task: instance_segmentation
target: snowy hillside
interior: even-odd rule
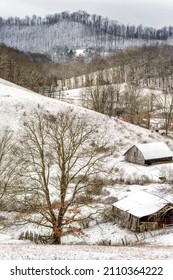
[[[43,107],[51,113],[57,113],[58,111],[67,110],[73,109],[75,113],[80,116],[84,116],[89,123],[92,120],[93,123],[97,123],[100,127],[100,131],[106,130],[106,135],[110,142],[110,146],[115,144],[115,150],[118,156],[122,156],[125,151],[132,145],[138,143],[161,141],[166,141],[169,147],[173,149],[173,143],[170,139],[166,139],[158,134],[150,131],[146,129],[124,122],[116,118],[112,118],[108,116],[71,104],[54,99],[49,98],[33,92],[9,82],[2,79],[0,79],[0,126],[10,126],[12,130],[17,131],[20,127],[22,119],[25,115],[30,114],[38,107]],[[73,90],[73,98],[75,99],[74,95],[76,90]],[[78,88],[76,91],[76,96],[78,96]]]
[[[154,193],[159,191],[162,195],[163,187],[167,188],[168,183],[172,179],[173,163],[159,165],[155,165],[147,167],[132,164],[124,162],[123,153],[134,144],[141,143],[161,141],[167,143],[169,147],[173,150],[173,140],[169,138],[165,138],[158,134],[122,121],[118,119],[109,117],[83,108],[40,95],[8,82],[0,79],[0,129],[4,128],[8,125],[17,135],[21,127],[22,120],[33,113],[34,108],[41,107],[53,114],[62,111],[68,112],[72,110],[80,117],[85,117],[86,121],[98,125],[99,129],[93,137],[98,137],[104,132],[110,147],[113,151],[107,160],[107,174],[103,191],[98,200],[106,209],[111,207],[112,200],[120,199],[126,196],[130,193],[140,189],[144,189]],[[84,236],[80,237],[75,237],[70,235],[63,238],[63,244],[86,244],[95,245],[102,244],[111,240],[112,245],[122,245],[122,239],[125,235],[127,239],[132,242],[136,241],[135,235],[125,229],[121,229],[113,223],[106,223],[102,222],[98,227],[95,223],[85,230]],[[23,246],[18,244],[17,239],[19,235],[26,227],[18,229],[13,227],[0,233],[0,243],[17,243],[11,247],[6,244],[3,245],[3,252],[0,256],[1,259],[12,258],[19,259],[19,253],[17,248]],[[93,253],[86,247],[86,252],[81,256],[81,249],[77,250],[74,258],[78,259],[97,258],[114,258],[117,252],[117,248],[114,255],[106,248],[106,254],[100,254],[103,249],[96,249],[97,253]],[[172,258],[173,254],[171,247],[169,253],[160,254],[158,249],[153,250],[153,256],[146,250],[145,258],[152,258]],[[170,233],[159,239],[159,244],[164,246],[173,245],[168,240],[172,234]],[[35,257],[32,253],[33,243],[28,243],[27,248],[29,258],[37,258],[41,259],[37,252]],[[145,242],[151,243],[157,246],[157,237],[151,238]],[[159,177],[166,177],[166,181],[163,185]],[[9,252],[15,248],[16,253]],[[125,257],[119,254],[119,259]],[[55,257],[51,253],[50,259]],[[140,259],[141,255],[137,257]]]
[[[128,46],[133,46],[150,45],[156,42],[170,42],[172,38],[172,27],[167,28],[165,27],[160,30],[149,27],[145,28],[141,25],[139,26],[119,24],[116,20],[110,20],[95,14],[90,15],[84,11],[80,11],[72,13],[65,11],[59,14],[49,15],[44,18],[34,15],[31,18],[27,16],[23,19],[10,17],[11,18],[5,19],[1,18],[0,42],[23,51],[28,52],[49,54],[54,61],[66,61],[75,57],[77,49],[85,49],[87,57],[91,58],[94,52],[107,52],[111,50],[117,50],[122,49]]]

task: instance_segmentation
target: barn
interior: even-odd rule
[[[169,148],[164,142],[155,142],[153,143],[137,144],[133,146],[125,152],[124,156],[126,161],[138,164],[145,165],[151,165],[151,164],[171,162],[173,161],[173,153]]]
[[[169,201],[154,194],[149,193],[145,191],[138,191],[125,198],[118,201],[113,204],[113,215],[117,223],[124,227],[125,227],[135,232],[140,232],[162,228],[168,224],[173,224],[173,204]]]

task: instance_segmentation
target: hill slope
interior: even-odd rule
[[[156,28],[144,27],[142,25],[136,26],[125,25],[117,23],[117,21],[104,18],[99,15],[90,15],[84,11],[79,11],[74,13],[64,12],[58,14],[50,15],[44,18],[39,17],[35,15],[31,18],[27,16],[23,19],[10,17],[6,20],[1,18],[0,25],[0,42],[4,43],[9,46],[18,48],[18,49],[26,52],[49,53],[54,60],[63,61],[70,59],[76,54],[75,51],[82,48],[87,50],[86,55],[92,56],[92,49],[96,50],[99,52],[116,50],[121,49],[128,45],[134,45],[149,44],[155,41],[163,41],[165,42],[173,36],[173,29],[170,25],[169,29],[165,27],[156,31]]]
[[[87,122],[97,126],[100,130],[96,130],[95,135],[93,135],[93,139],[99,137],[104,133],[106,139],[110,148],[114,150],[109,158],[107,167],[112,173],[113,178],[120,178],[127,182],[130,180],[131,184],[139,180],[145,174],[150,182],[159,182],[159,172],[163,173],[162,165],[159,167],[152,166],[147,169],[140,166],[131,165],[128,163],[123,162],[123,155],[125,151],[135,144],[141,143],[162,141],[167,143],[169,147],[173,150],[173,141],[171,138],[167,138],[159,134],[143,128],[125,122],[116,118],[112,118],[108,116],[87,109],[54,99],[49,98],[38,94],[1,79],[0,80],[0,127],[6,127],[8,124],[9,128],[17,133],[21,128],[24,117],[30,116],[37,107],[42,107],[52,114],[56,114],[61,111],[64,111],[68,113],[73,110],[73,111],[79,118],[83,117]]]
[[[63,110],[68,114],[72,109],[79,117],[83,116],[88,123],[92,123],[98,125],[99,129],[93,137],[99,137],[103,131],[109,143],[109,147],[113,149],[112,155],[110,155],[106,164],[107,172],[106,182],[102,193],[97,199],[106,209],[111,206],[112,198],[119,199],[138,189],[146,189],[152,192],[162,192],[163,187],[159,180],[159,177],[164,174],[172,176],[173,164],[166,164],[147,167],[130,164],[123,161],[123,153],[131,146],[136,143],[162,141],[167,141],[168,145],[173,149],[173,141],[143,128],[138,127],[114,118],[109,117],[77,106],[72,105],[42,96],[1,79],[0,82],[0,128],[2,129],[8,125],[18,136],[20,131],[23,117],[30,116],[35,108],[41,107],[53,114]],[[86,235],[82,237],[64,236],[63,244],[81,244],[82,241],[85,244],[101,244],[105,238],[112,241],[112,244],[121,244],[122,236],[126,236],[128,240],[134,241],[135,235],[125,229],[121,229],[111,222],[99,226],[93,225],[84,231]],[[17,242],[12,239],[17,239],[20,231],[34,229],[28,225],[18,231],[15,227],[3,232],[0,236],[1,243]],[[12,258],[19,258],[17,248],[15,255],[11,253],[9,247],[4,245],[4,250],[9,253]],[[41,258],[32,254],[32,246],[28,250],[29,258]],[[163,255],[167,258],[173,255],[171,253]],[[113,258],[107,251],[106,258]],[[76,258],[82,258],[80,250]],[[155,258],[157,251],[156,252],[149,258]],[[88,254],[84,254],[83,258],[88,258]],[[88,253],[91,257],[97,254]],[[147,249],[145,257],[149,255]],[[100,258],[105,258],[103,253]],[[5,259],[7,255],[1,256]],[[52,258],[51,253],[48,257]],[[167,187],[165,182],[164,188]],[[97,247],[96,251],[100,251]],[[7,214],[9,219],[9,212]]]
[[[111,138],[112,143],[116,143],[117,150],[122,150],[122,145],[126,149],[130,145],[138,142],[159,140],[162,141],[162,136],[151,132],[146,129],[134,126],[134,125],[124,122],[115,118],[111,118],[102,114],[93,111],[77,106],[73,105],[54,99],[43,96],[9,82],[2,79],[0,79],[0,127],[4,126],[8,124],[12,130],[18,130],[22,119],[22,116],[26,114],[32,114],[33,110],[39,106],[44,108],[52,113],[56,113],[61,110],[67,110],[73,109],[76,114],[80,115],[84,115],[88,121],[96,122],[100,127],[100,129],[107,129],[107,136]],[[118,145],[118,141],[122,143]]]

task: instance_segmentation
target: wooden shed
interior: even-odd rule
[[[173,160],[173,153],[169,148],[164,142],[156,142],[152,143],[138,144],[133,146],[125,152],[124,156],[126,161],[139,164],[146,165],[150,165],[154,163],[159,163],[172,162]]]
[[[153,194],[149,193],[145,191],[138,191],[123,199],[118,201],[113,204],[113,214],[118,224],[131,230],[136,232],[140,232],[162,228],[166,225],[169,224],[173,225],[173,203],[165,199]]]

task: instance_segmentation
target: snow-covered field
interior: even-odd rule
[[[82,260],[99,259],[97,260],[106,259],[116,259],[120,260],[124,259],[131,260],[144,260],[142,259],[151,260],[162,260],[173,259],[173,232],[167,230],[165,234],[158,233],[159,235],[152,233],[152,237],[150,233],[138,234],[138,243],[135,234],[125,229],[121,229],[117,226],[110,223],[107,223],[92,227],[84,231],[85,235],[81,237],[75,237],[71,235],[64,237],[62,245],[43,245],[33,244],[32,242],[28,241],[17,240],[17,229],[9,229],[6,234],[5,232],[0,234],[0,260],[18,260],[22,259],[35,260],[55,259],[64,260],[76,260],[74,259]],[[126,246],[122,246],[122,239],[130,243]],[[111,240],[111,244],[107,243]]]
[[[133,125],[114,118],[109,117],[77,106],[39,95],[30,91],[0,79],[0,129],[8,125],[17,135],[21,127],[22,118],[31,115],[34,108],[40,106],[53,113],[63,110],[69,110],[73,109],[79,117],[84,116],[87,121],[97,124],[100,132],[106,132],[106,137],[109,142],[110,147],[115,149],[107,162],[107,176],[105,179],[113,179],[115,183],[104,187],[105,194],[100,197],[100,202],[108,208],[110,198],[120,199],[135,191],[143,189],[152,192],[162,192],[167,188],[168,182],[172,179],[173,163],[159,165],[155,165],[147,167],[126,163],[123,157],[124,152],[134,144],[159,141],[165,141],[173,151],[173,140],[150,131]],[[141,234],[139,242],[134,244],[137,240],[135,234],[119,227],[113,223],[107,222],[98,225],[94,224],[90,227],[85,229],[83,236],[77,237],[70,235],[63,237],[63,245],[57,246],[36,245],[30,242],[17,240],[20,233],[23,229],[13,228],[0,232],[0,259],[173,259],[173,233],[170,232],[165,234],[154,236],[149,235],[144,238]],[[125,239],[130,245],[123,247],[121,241]],[[166,177],[166,182],[162,183],[158,177]],[[108,243],[112,246],[100,246]],[[121,180],[121,183],[117,183]]]
[[[158,246],[160,245],[152,246],[129,246],[124,247],[120,246],[116,247],[108,246],[91,246],[59,245],[57,246],[53,245],[51,246],[41,245],[25,244],[27,245],[19,244],[11,244],[7,245],[2,243],[0,249],[1,247],[0,258],[2,260],[173,260],[173,247],[167,246]]]

